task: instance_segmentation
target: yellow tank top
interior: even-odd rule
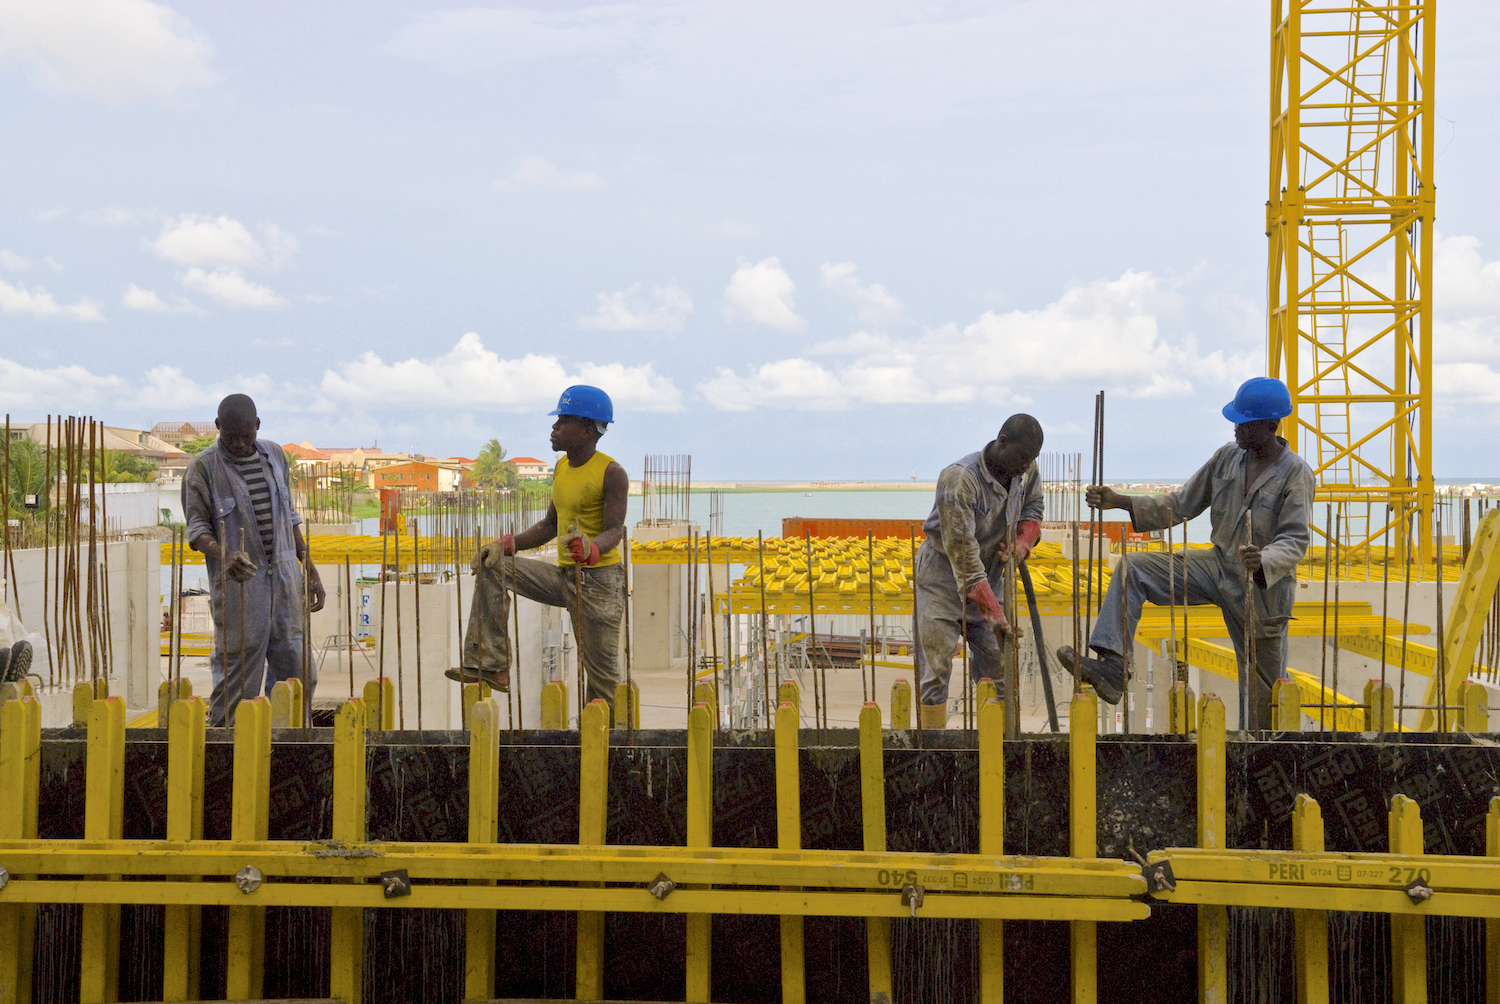
[[[592,540],[604,531],[604,478],[607,467],[615,461],[609,456],[597,450],[589,461],[577,468],[572,467],[565,455],[558,460],[554,473],[552,498],[557,514],[557,527],[559,539],[566,533],[572,520],[577,519],[580,530]],[[618,564],[621,560],[619,548],[615,548],[601,554],[597,567]],[[559,566],[570,567],[574,562],[566,547],[558,543]]]

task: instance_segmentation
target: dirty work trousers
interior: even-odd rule
[[[1001,650],[993,629],[959,591],[949,559],[937,547],[925,540],[919,545],[915,567],[915,601],[920,645],[917,654],[920,701],[926,705],[940,705],[948,700],[955,651],[962,636],[967,639],[970,654],[969,667],[971,680],[1001,679]]]
[[[476,573],[474,595],[464,642],[463,667],[498,674],[509,673],[513,645],[509,636],[509,599],[507,587],[523,597],[544,604],[567,608],[572,621],[586,683],[585,700],[603,699],[613,709],[616,686],[624,679],[619,666],[619,645],[625,606],[625,572],[622,564],[581,569],[582,613],[578,609],[574,570],[535,559],[509,557],[493,568],[482,565]]]
[[[1144,601],[1165,605],[1174,602],[1189,605],[1215,604],[1222,610],[1229,636],[1235,648],[1239,670],[1239,703],[1241,730],[1265,730],[1270,728],[1271,687],[1285,672],[1287,626],[1285,617],[1292,611],[1267,609],[1267,590],[1255,586],[1252,591],[1256,605],[1255,669],[1246,673],[1245,567],[1222,559],[1216,550],[1189,550],[1187,554],[1143,553],[1125,556],[1123,576],[1117,567],[1087,643],[1090,648],[1124,654],[1133,639]]]
[[[303,589],[301,566],[294,556],[262,564],[253,577],[242,584],[230,579],[222,583],[217,575],[210,579],[210,607],[215,630],[214,649],[210,660],[213,684],[208,725],[217,726],[233,725],[235,709],[239,701],[268,693],[274,683],[302,675],[302,631]],[[306,701],[310,702],[316,685],[316,664],[310,660],[303,683]]]

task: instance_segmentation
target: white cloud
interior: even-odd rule
[[[855,303],[857,315],[860,320],[870,323],[888,323],[901,319],[905,312],[905,305],[880,283],[866,285],[857,278],[857,266],[851,262],[836,264],[825,263],[819,266],[824,286],[850,299]]]
[[[161,233],[150,245],[159,255],[180,264],[194,266],[253,266],[261,264],[266,257],[265,251],[242,223],[225,216],[215,218],[193,214],[183,214],[179,219],[166,222]]]
[[[358,406],[379,405],[411,408],[452,407],[456,403],[483,410],[526,411],[553,404],[561,390],[573,383],[592,383],[608,391],[618,408],[652,411],[675,411],[681,409],[681,396],[671,379],[655,372],[652,365],[584,364],[572,375],[555,357],[529,354],[519,359],[503,359],[485,347],[477,333],[467,333],[446,354],[430,359],[409,359],[388,364],[373,352],[324,373],[320,386],[321,393],[334,404]]]
[[[192,27],[189,22],[166,5],[138,0],[0,0],[0,63],[29,65],[38,84],[52,90],[114,100],[153,96],[169,96],[208,84],[213,78],[207,66],[212,47]]]
[[[13,409],[40,410],[51,406],[72,411],[80,406],[92,404],[105,398],[123,387],[124,381],[114,376],[98,376],[79,365],[67,365],[44,369],[30,367],[0,356],[0,386],[5,386],[7,406]]]
[[[773,256],[754,264],[744,263],[735,270],[725,291],[725,312],[727,317],[747,320],[789,331],[801,331],[807,323],[795,311],[795,284],[782,267],[778,258]]]
[[[237,268],[222,268],[209,271],[195,267],[189,269],[182,279],[184,285],[197,290],[226,306],[237,308],[264,309],[279,307],[284,304],[283,299],[268,287],[245,278]]]
[[[602,182],[596,175],[581,171],[564,172],[541,156],[531,155],[521,159],[507,177],[496,184],[503,189],[538,188],[571,189],[576,190],[597,188]]]
[[[70,305],[59,305],[52,294],[39,286],[29,290],[22,284],[11,285],[0,280],[0,310],[13,314],[24,314],[40,317],[69,317],[79,320],[103,320],[103,315],[97,303],[86,298]]]
[[[8,249],[0,249],[0,265],[12,271],[22,271],[30,268],[30,261],[16,254]]]
[[[596,294],[597,308],[595,312],[580,319],[580,325],[585,328],[621,331],[680,331],[692,309],[691,296],[672,283],[652,288],[649,304],[644,296],[642,283],[636,283],[622,291]]]
[[[1200,355],[1192,338],[1170,345],[1160,335],[1156,316],[1174,309],[1173,299],[1150,273],[1128,271],[1117,280],[1095,282],[1066,291],[1059,299],[1037,310],[985,313],[968,326],[944,325],[907,341],[860,332],[844,339],[813,346],[809,353],[847,357],[847,362],[826,366],[801,357],[768,363],[742,374],[724,368],[697,389],[716,409],[745,411],[760,406],[824,410],[843,409],[866,405],[956,403],[978,400],[1018,400],[1036,386],[1090,385],[1111,388],[1139,397],[1191,392],[1193,379],[1224,384],[1258,368],[1252,356],[1226,358],[1222,352]]]
[[[43,260],[53,272],[62,272],[64,267],[50,256],[44,256]]]
[[[141,288],[131,282],[122,298],[121,306],[128,309],[159,312],[171,312],[204,313],[193,304],[179,297],[174,303],[169,303],[162,299],[155,291]]]

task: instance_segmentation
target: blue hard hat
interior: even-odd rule
[[[1222,414],[1236,425],[1254,421],[1281,419],[1293,413],[1289,392],[1285,384],[1277,378],[1257,377],[1246,381],[1240,386],[1232,402],[1223,407]]]
[[[548,414],[553,415],[563,415],[583,417],[607,423],[613,422],[613,411],[611,399],[602,389],[588,385],[573,385],[564,390],[555,409]]]

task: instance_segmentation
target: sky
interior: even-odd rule
[[[21,422],[80,412],[130,427],[210,418],[224,393],[252,394],[267,438],[471,457],[492,436],[516,455],[547,456],[548,412],[569,383],[597,383],[613,395],[616,420],[600,447],[637,472],[644,454],[690,454],[699,480],[932,479],[944,465],[985,444],[1012,411],[1039,417],[1049,451],[1089,452],[1094,393],[1106,391],[1105,477],[1184,477],[1232,435],[1219,410],[1243,379],[1264,373],[1269,9],[1267,2],[767,2],[488,5],[0,0],[0,359],[0,407]],[[1492,446],[1500,396],[1500,6],[1489,0],[1443,0],[1437,33],[1436,475],[1500,477]]]

